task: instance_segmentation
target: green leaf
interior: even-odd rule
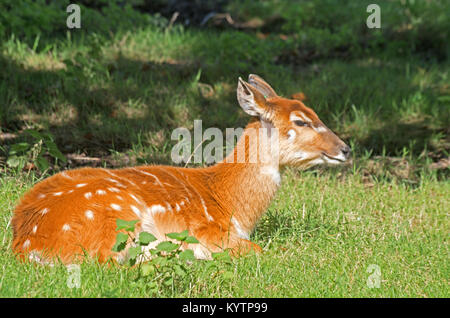
[[[188,236],[184,241],[189,244],[194,244],[199,243],[199,242],[196,238],[192,236]]]
[[[20,142],[22,143],[12,144],[9,150],[9,154],[12,155],[19,153],[21,153],[27,150],[29,150],[30,146],[31,145],[25,142]]]
[[[146,263],[141,266],[141,272],[144,277],[147,276],[152,275],[154,274],[156,270],[154,265],[147,263]]]
[[[163,284],[167,286],[173,285],[172,284],[173,282],[173,278],[172,277],[168,277],[164,279]]]
[[[186,269],[185,269],[181,266],[177,264],[174,265],[174,270],[175,274],[181,277],[184,277],[186,274]]]
[[[159,266],[162,267],[166,266],[166,265],[168,261],[169,260],[165,257],[159,256],[154,258],[153,257],[152,261],[154,264]]]
[[[146,232],[141,232],[139,235],[139,244],[142,245],[146,246],[150,243],[156,241],[157,239],[155,236],[150,233]]]
[[[168,238],[174,239],[180,241],[184,241],[188,236],[188,230],[186,230],[179,233],[173,232],[175,233],[170,233],[166,234]]]
[[[136,258],[128,258],[128,265],[131,267],[135,265],[136,263]]]
[[[222,275],[222,278],[226,280],[231,280],[234,276],[233,272],[229,271],[225,271]]]
[[[126,221],[121,219],[117,219],[116,221],[116,225],[117,225],[116,231],[122,230],[122,229],[129,232],[133,232],[135,229],[135,224],[139,222],[139,220]]]
[[[201,77],[202,71],[202,69],[200,68],[197,73],[194,79],[194,83],[198,83]]]
[[[139,246],[133,246],[128,249],[128,256],[129,258],[133,258],[133,259],[137,257],[141,252],[141,247]]]
[[[156,282],[152,281],[153,282],[149,282],[147,285],[147,286],[151,292],[152,292],[156,293],[158,290],[158,286]]]
[[[117,233],[116,238],[116,242],[112,249],[112,251],[117,252],[124,250],[125,246],[129,236],[123,233]]]
[[[128,258],[132,260],[135,260],[137,256],[141,253],[141,247],[139,246],[133,246],[128,249]]]
[[[159,252],[158,250],[154,249],[149,249],[149,251],[152,256],[152,257],[157,255]]]
[[[53,135],[49,132],[44,132],[42,133],[43,139],[45,142],[49,141],[53,141],[54,140]]]
[[[19,166],[21,162],[21,158],[16,156],[10,156],[7,161],[7,165],[10,167],[15,168]]]
[[[207,270],[214,269],[212,268],[217,268],[217,263],[213,261],[207,261],[205,264],[204,269]]]
[[[27,133],[31,135],[35,140],[39,141],[44,139],[44,138],[38,131],[31,129],[27,129],[29,130],[25,130],[25,133]]]
[[[157,250],[161,251],[170,252],[178,248],[180,246],[177,244],[175,244],[169,241],[165,241],[160,243],[159,243],[156,248]]]
[[[195,259],[194,252],[190,249],[186,249],[179,254],[179,258],[184,261],[194,261]]]
[[[440,102],[450,102],[450,95],[443,95],[445,96],[441,96],[437,97],[437,100]]]
[[[48,169],[50,166],[48,162],[44,157],[40,156],[38,156],[35,161],[35,163],[37,167],[40,171],[44,171]]]
[[[53,141],[48,140],[44,142],[46,143],[47,149],[50,155],[62,161],[63,162],[67,162],[67,160],[65,156],[61,153],[57,146]]]
[[[231,258],[227,250],[223,252],[213,253],[212,254],[213,259],[219,261],[223,261],[227,262],[231,261]]]

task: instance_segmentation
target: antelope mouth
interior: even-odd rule
[[[324,161],[331,164],[338,164],[346,162],[347,160],[343,154],[339,154],[338,156],[331,156],[324,152],[322,153]]]

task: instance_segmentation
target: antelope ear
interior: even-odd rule
[[[244,81],[239,77],[237,89],[237,97],[239,104],[244,111],[248,114],[252,116],[264,117],[267,110],[267,103],[265,98],[263,94],[257,89],[248,83]]]
[[[248,79],[250,84],[254,86],[256,88],[263,94],[266,99],[269,98],[278,97],[277,93],[274,90],[266,81],[259,76],[255,74],[250,74]]]

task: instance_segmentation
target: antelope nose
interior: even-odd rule
[[[345,146],[341,148],[341,151],[345,157],[345,158],[349,158],[351,152],[351,148],[349,146],[345,145]]]

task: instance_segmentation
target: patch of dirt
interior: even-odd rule
[[[430,169],[446,169],[450,168],[450,157],[446,158],[443,158],[438,161],[439,162],[434,162],[431,164],[429,166]]]
[[[9,141],[9,142],[17,138],[18,138],[18,134],[14,133],[8,133],[0,132],[0,141],[3,143],[7,141]]]

